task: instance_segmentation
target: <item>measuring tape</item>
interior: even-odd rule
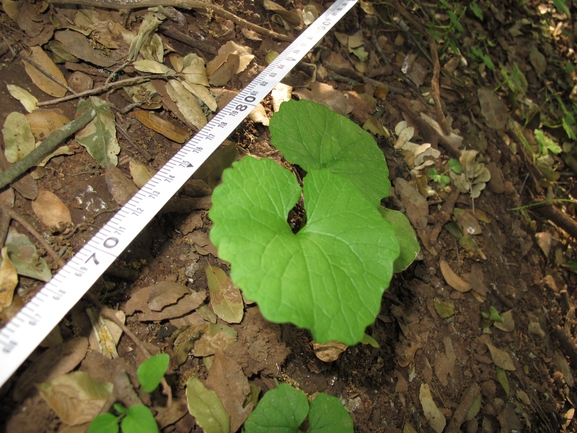
[[[76,254],[17,314],[0,332],[0,387],[4,384],[26,359],[114,261],[127,247],[161,209],[214,151],[236,128],[248,114],[347,12],[353,7],[357,0],[337,0],[262,72],[205,126],[144,186]]]

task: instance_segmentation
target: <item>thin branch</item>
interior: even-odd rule
[[[79,117],[57,130],[52,132],[38,147],[34,149],[23,159],[17,162],[0,174],[0,189],[4,188],[29,169],[36,165],[49,155],[65,141],[69,137],[88,124],[94,118],[95,114],[94,110],[88,110]]]
[[[88,90],[75,94],[47,101],[40,102],[36,105],[40,107],[57,104],[63,102],[88,96],[99,94],[114,88],[123,87],[127,85],[138,84],[138,83],[147,81],[151,79],[167,78],[170,75],[148,75],[144,76],[134,77],[113,82],[104,85],[93,89]]]

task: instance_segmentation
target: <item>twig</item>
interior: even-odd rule
[[[386,88],[389,92],[397,94],[402,94],[404,93],[403,89],[389,85],[365,76],[359,77],[363,80],[362,83],[356,80],[342,75],[335,72],[333,72],[326,77],[329,79],[346,83],[352,86],[361,84],[363,83],[381,87]]]
[[[459,404],[455,410],[451,419],[444,433],[457,433],[461,431],[460,427],[465,420],[466,415],[469,409],[477,397],[480,393],[480,388],[477,383],[473,383],[462,395],[461,400]]]
[[[200,50],[207,53],[215,55],[217,54],[217,50],[212,46],[207,43],[191,37],[179,31],[169,24],[163,23],[159,28],[161,33],[171,38],[179,41],[187,45]]]
[[[436,221],[435,226],[432,231],[430,237],[430,243],[432,244],[436,243],[439,235],[444,225],[451,220],[451,216],[453,212],[456,202],[459,197],[460,193],[459,189],[456,188],[449,196],[445,201],[441,207],[440,212],[436,216]]]
[[[11,209],[6,207],[2,207],[2,211],[8,215],[12,219],[16,221],[26,229],[41,245],[52,258],[57,265],[61,267],[65,265],[65,261],[56,253],[48,242],[43,238],[41,234],[36,231],[32,225],[27,222],[20,214],[15,211]]]
[[[0,189],[4,188],[12,182],[19,176],[32,167],[36,165],[49,155],[69,137],[88,124],[94,118],[95,114],[94,110],[88,110],[79,117],[61,128],[51,133],[38,147],[34,149],[23,159],[19,161],[0,174]]]
[[[102,316],[112,321],[121,328],[126,335],[130,338],[145,357],[150,359],[151,354],[144,345],[142,341],[133,333],[128,328],[115,314],[114,310],[111,309],[102,304],[92,293],[88,293],[84,296],[99,309]],[[163,393],[167,398],[167,407],[172,406],[172,391],[165,378],[163,376],[161,383],[163,389]]]
[[[39,102],[37,107],[52,105],[71,100],[102,93],[108,90],[119,87],[123,87],[127,85],[136,84],[153,79],[158,79],[168,77],[168,75],[149,75],[145,76],[134,77],[109,83],[102,86],[75,94],[47,101]]]
[[[117,119],[121,117],[117,112],[117,118],[116,125],[117,129],[132,146],[148,161],[152,160],[153,158],[148,151],[141,146],[132,139],[124,127],[122,123]]]
[[[201,1],[193,0],[50,0],[51,3],[64,4],[87,5],[87,6],[109,8],[122,10],[164,6],[170,6],[178,8],[191,9],[200,9],[208,11],[225,18],[240,26],[248,28],[258,33],[283,41],[292,42],[295,38],[266,29],[241,18],[226,10],[219,6]]]

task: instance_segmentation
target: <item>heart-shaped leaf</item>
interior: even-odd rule
[[[381,199],[389,195],[390,183],[388,176],[388,168],[383,155],[371,135],[345,117],[320,104],[306,100],[296,101],[292,100],[283,103],[280,110],[272,118],[269,125],[274,146],[282,152],[287,160],[300,166],[307,171],[326,168],[333,173],[348,179],[377,207]]]
[[[264,317],[273,322],[289,322],[311,330],[315,340],[322,343],[335,339],[351,346],[361,341],[366,327],[373,322],[379,311],[382,294],[389,284],[393,270],[393,263],[399,255],[399,247],[393,228],[381,215],[374,204],[368,201],[352,182],[327,170],[310,170],[304,181],[304,200],[306,211],[306,225],[295,235],[286,220],[287,214],[301,196],[301,189],[292,173],[271,160],[246,157],[223,173],[223,183],[215,189],[210,217],[214,223],[210,236],[219,251],[219,257],[230,262],[232,279],[245,293],[248,298],[257,301]]]

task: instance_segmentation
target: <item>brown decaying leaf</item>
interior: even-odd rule
[[[493,323],[493,326],[505,332],[512,332],[515,328],[515,324],[512,313],[512,310],[508,310],[501,315],[503,317],[504,321],[505,322],[497,322],[497,321]]]
[[[490,351],[492,360],[496,366],[508,371],[515,371],[516,369],[510,356],[508,353],[496,347],[488,340],[487,340],[486,344]]]
[[[109,67],[117,63],[115,62],[117,61],[103,54],[102,51],[95,50],[85,36],[77,32],[70,30],[63,30],[55,33],[54,38],[65,46],[69,53],[81,59],[102,67]]]
[[[66,84],[66,80],[61,70],[57,67],[49,56],[45,53],[41,47],[31,47],[30,59],[40,66],[62,84],[60,84],[49,78],[43,73],[38,70],[35,66],[24,60],[25,71],[36,86],[49,95],[55,97],[62,97],[67,93],[67,89],[63,86]]]
[[[0,266],[0,312],[12,304],[13,300],[14,291],[18,283],[18,276],[15,267],[8,257],[7,247],[6,246],[1,249],[2,263]]]
[[[114,384],[95,381],[86,372],[78,371],[72,373],[60,376],[49,382],[42,383],[36,385],[39,390],[41,395],[48,404],[65,424],[72,425],[79,425],[89,422],[97,416],[112,392]]]
[[[129,179],[124,175],[120,169],[113,165],[111,165],[106,168],[105,179],[108,189],[117,204],[124,205],[132,196],[138,192],[138,187]]]
[[[164,119],[149,111],[140,109],[135,109],[134,112],[135,117],[145,126],[163,135],[172,141],[183,144],[189,136],[189,133],[184,129]]]
[[[67,224],[72,222],[70,211],[60,198],[50,191],[42,189],[38,193],[38,197],[32,203],[32,208],[34,212],[44,225],[48,227],[57,227],[61,224]]]
[[[175,282],[166,281],[164,282],[160,282],[151,287],[148,300],[148,307],[153,311],[161,311],[167,306],[175,304],[184,296],[190,293],[190,289],[183,285]]]
[[[430,426],[435,432],[440,433],[443,431],[446,425],[446,419],[442,412],[439,409],[434,401],[428,384],[423,383],[420,388],[419,399],[423,408],[424,414]]]
[[[50,133],[60,128],[71,121],[65,116],[55,111],[36,111],[26,115],[33,134],[36,139],[40,141],[48,137]]]
[[[454,289],[460,292],[467,292],[471,290],[472,286],[461,278],[454,272],[446,261],[442,260],[439,264],[441,272],[446,282]]]
[[[478,96],[482,114],[485,119],[487,126],[492,129],[498,130],[503,129],[508,119],[508,114],[507,109],[501,100],[491,89],[481,88],[478,91]]]
[[[239,288],[234,285],[232,281],[223,270],[217,267],[206,266],[205,271],[207,278],[210,295],[210,304],[214,312],[223,320],[229,323],[241,323],[244,313],[244,303]]]
[[[148,286],[140,289],[131,296],[125,307],[125,311],[127,315],[131,315],[138,311],[142,312],[138,316],[138,321],[147,321],[164,320],[182,316],[190,313],[201,304],[207,296],[206,291],[190,291],[190,293],[185,295],[175,304],[166,306],[162,311],[154,312],[149,308],[148,303],[151,291],[153,286]]]
[[[242,407],[250,391],[249,383],[241,368],[235,361],[224,354],[221,350],[217,350],[210,368],[206,382],[206,386],[217,394],[222,401],[223,405],[230,416],[231,432],[237,431],[247,418],[253,408],[253,404],[249,403],[246,407]]]
[[[72,339],[61,345],[52,347],[48,349],[32,362],[32,364],[22,373],[17,382],[13,392],[13,399],[18,402],[22,400],[34,386],[35,383],[40,383],[49,381],[69,372],[77,366],[85,356],[88,348],[88,338],[81,337]]]

